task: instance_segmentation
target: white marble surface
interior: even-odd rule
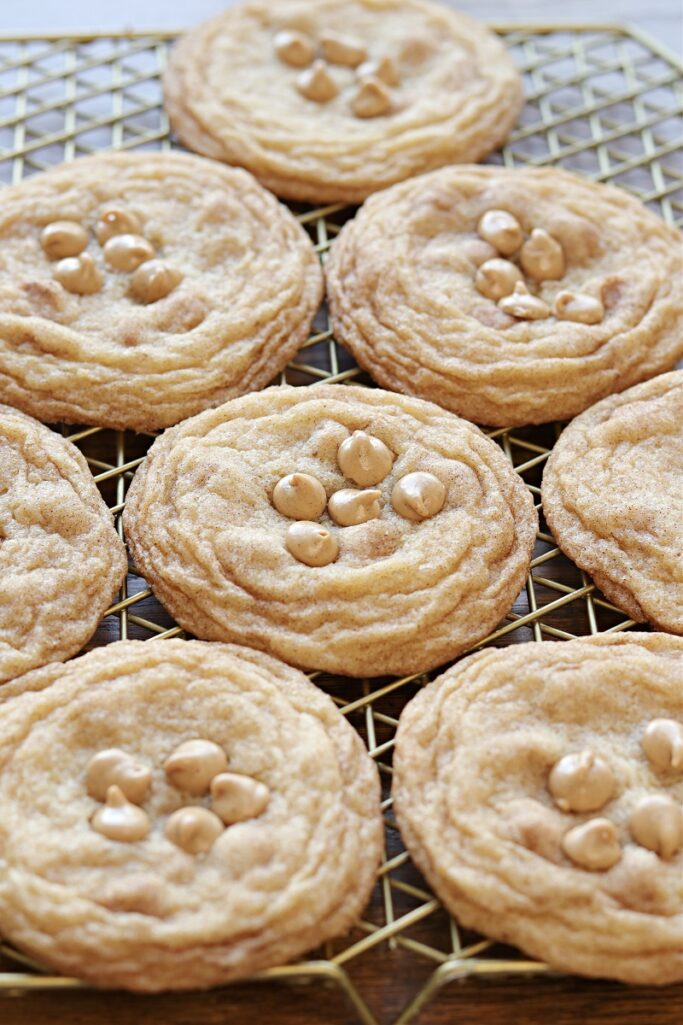
[[[86,29],[141,28],[174,28],[196,23],[230,4],[221,0],[137,0],[0,0],[0,32]],[[541,21],[546,22],[577,22],[616,21],[637,25],[679,53],[683,50],[683,6],[680,0],[459,0],[451,4],[484,20],[503,22]]]

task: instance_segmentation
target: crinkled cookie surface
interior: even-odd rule
[[[597,404],[575,419],[564,431],[553,450],[544,473],[542,492],[544,515],[561,549],[591,575],[604,594],[637,622],[648,620],[660,629],[683,635],[683,369],[660,376]]]
[[[530,494],[498,448],[475,427],[428,403],[375,389],[322,384],[304,388],[278,387],[233,401],[181,424],[158,439],[135,477],[128,496],[124,524],[133,560],[178,623],[204,639],[241,641],[297,665],[357,676],[415,672],[442,663],[486,635],[507,611],[523,585],[538,522]],[[391,467],[377,486],[377,516],[353,526],[339,526],[330,516],[330,506],[314,519],[340,546],[336,560],[324,566],[303,565],[285,546],[291,521],[273,506],[273,490],[282,478],[295,473],[314,476],[323,488],[323,507],[338,493],[358,490],[339,468],[339,448],[359,430],[382,442],[392,454]],[[394,487],[411,473],[431,473],[444,488],[444,507],[419,523],[398,514],[391,503]]]
[[[98,622],[124,578],[127,567],[126,551],[114,528],[110,512],[101,497],[85,459],[73,444],[14,408],[0,405],[0,684],[45,663],[63,659],[75,654],[95,631]]]
[[[164,427],[233,396],[265,385],[283,368],[305,338],[322,295],[321,271],[312,243],[293,216],[244,171],[227,168],[195,156],[176,153],[105,153],[66,164],[4,190],[0,217],[0,398],[45,421],[77,422],[140,430]],[[70,221],[72,234],[84,232],[86,248],[69,259],[87,261],[87,269],[74,272],[86,282],[66,287],[58,277],[60,260],[41,247],[41,236],[47,226]],[[104,230],[134,241],[126,251],[115,238],[99,242],[102,218],[118,211],[119,222],[105,225]],[[152,282],[137,279],[153,263],[163,269]],[[138,269],[123,269],[108,262],[135,264],[141,253],[145,260]],[[94,288],[84,295],[69,288]]]
[[[99,985],[150,991],[207,987],[289,960],[351,926],[368,898],[381,852],[382,832],[377,771],[359,737],[327,697],[298,672],[260,653],[234,646],[178,641],[126,642],[115,643],[66,664],[47,667],[8,685],[0,716],[0,933],[47,965]],[[182,742],[199,738],[219,746],[227,756],[228,771],[258,782],[270,795],[264,812],[226,827],[207,852],[190,854],[165,836],[169,816],[181,807],[208,806],[209,797],[184,794],[165,776],[164,762]],[[86,770],[93,755],[117,747],[152,771],[151,788],[141,807],[152,825],[146,838],[133,842],[113,840],[95,830],[89,820],[103,806],[86,790]]]
[[[559,169],[506,169],[495,167],[451,167],[405,182],[370,199],[334,242],[325,268],[335,335],[381,386],[431,400],[475,422],[502,426],[539,423],[572,417],[597,400],[672,367],[683,354],[683,306],[680,287],[681,237],[630,195],[617,188],[595,184]],[[562,248],[560,277],[537,281],[521,268],[520,249],[508,256],[477,235],[480,218],[493,210],[514,216],[521,229],[520,243],[539,230]],[[501,259],[540,304],[540,319],[519,319],[478,289],[476,283],[481,263]],[[576,299],[603,312],[594,324],[565,319],[578,314]],[[566,292],[575,297],[564,320],[555,315],[555,301]]]
[[[505,140],[522,106],[521,78],[504,47],[487,28],[442,6],[420,0],[283,0],[276,4],[245,2],[192,30],[175,46],[164,81],[165,103],[173,128],[185,145],[210,157],[245,166],[278,195],[315,202],[359,202],[372,192],[410,176],[447,163],[479,160]],[[293,33],[298,41],[289,57],[280,47],[280,40]],[[314,73],[313,99],[306,80]],[[361,114],[355,113],[360,92]],[[334,45],[341,38],[346,50]]]
[[[683,848],[666,860],[633,840],[628,820],[643,799],[662,796],[679,808],[683,799],[683,764],[677,751],[677,770],[660,771],[649,762],[641,743],[649,723],[661,717],[676,721],[683,738],[683,640],[663,634],[622,634],[561,642],[534,643],[486,650],[464,660],[418,694],[401,715],[394,759],[394,802],[401,834],[412,856],[441,899],[462,924],[514,945],[562,970],[644,984],[662,984],[683,980]],[[615,781],[613,797],[597,811],[579,813],[560,811],[548,789],[549,771],[560,758],[588,748],[609,766]],[[570,829],[599,817],[608,819],[616,833],[616,862],[607,870],[592,871],[572,862],[560,845]]]

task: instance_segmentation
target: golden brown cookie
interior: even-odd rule
[[[158,439],[134,476],[123,520],[133,559],[165,606],[183,627],[207,640],[239,640],[301,666],[356,676],[414,673],[440,664],[483,638],[509,609],[524,583],[538,522],[530,494],[499,448],[475,427],[431,404],[374,389],[323,384],[305,388],[277,387],[233,401],[181,424]]]
[[[605,595],[637,622],[648,621],[663,630],[683,635],[683,369],[660,376],[596,404],[574,420],[561,435],[545,468],[542,490],[544,515],[561,549],[592,577]]]
[[[290,960],[350,927],[368,899],[381,853],[382,837],[378,774],[359,737],[328,698],[295,669],[246,648],[197,641],[117,642],[66,664],[46,667],[6,686],[0,710],[0,933],[52,969],[104,986],[146,991],[208,987]]]
[[[683,640],[666,635],[633,633],[487,649],[462,661],[417,695],[401,715],[395,749],[393,795],[400,832],[415,862],[458,922],[509,943],[563,970],[639,984],[683,982]]]
[[[504,142],[522,106],[521,78],[502,44],[483,26],[443,6],[419,0],[282,0],[276,4],[254,1],[234,6],[185,35],[174,48],[164,80],[165,105],[175,132],[186,146],[207,156],[246,167],[279,196],[312,202],[359,202],[377,189],[447,163],[479,160]]]
[[[382,387],[417,395],[482,424],[517,425],[570,418],[604,396],[671,368],[683,354],[683,304],[679,285],[681,237],[627,193],[556,169],[507,169],[496,167],[449,167],[398,185],[370,199],[334,242],[325,268],[335,335]]]
[[[140,430],[164,427],[233,396],[266,385],[283,368],[306,337],[321,297],[321,271],[312,243],[293,216],[245,172],[183,153],[105,153],[71,162],[4,190],[0,222],[0,399],[46,421],[77,422]]]
[[[0,684],[43,664],[71,657],[88,641],[126,575],[127,561],[125,549],[114,528],[111,514],[101,497],[85,459],[75,445],[19,411],[0,404]]]

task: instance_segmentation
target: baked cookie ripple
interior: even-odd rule
[[[500,41],[482,25],[444,7],[419,0],[282,0],[278,3],[243,3],[190,31],[174,48],[164,80],[165,105],[175,132],[187,147],[216,159],[245,166],[279,196],[313,202],[359,202],[372,192],[445,163],[480,160],[505,140],[522,106],[521,78]]]
[[[468,657],[418,694],[401,715],[395,749],[393,795],[400,832],[414,860],[449,910],[465,925],[514,945],[560,969],[644,985],[683,981],[683,640],[668,635],[636,633],[490,649]],[[573,800],[593,806],[591,812],[562,811],[549,789],[554,765],[566,773],[567,756],[582,752],[586,764],[592,757],[589,803],[574,765]],[[662,856],[651,849],[665,838]],[[612,867],[597,868],[598,856]],[[656,806],[666,810],[657,823]],[[651,832],[642,831],[644,813]],[[581,867],[584,860],[593,860],[593,868]],[[612,785],[606,797],[604,778]]]
[[[325,269],[335,335],[381,386],[429,399],[475,422],[500,426],[530,424],[570,418],[603,397],[673,367],[683,353],[683,306],[680,286],[681,236],[625,192],[557,169],[507,169],[495,167],[449,167],[403,183],[370,198],[333,243]]]
[[[177,641],[118,642],[62,665],[48,666],[6,686],[9,698],[0,707],[0,933],[47,965],[99,985],[150,991],[207,987],[283,962],[348,929],[368,899],[381,853],[382,834],[378,774],[360,739],[328,698],[299,672],[249,648]],[[218,783],[237,778],[250,793],[266,796],[224,827],[219,820],[200,852],[193,853],[202,837],[191,828],[171,828],[182,809],[202,823],[227,814],[215,798],[216,784],[193,786],[177,772],[192,740],[228,761]],[[99,832],[104,804],[91,795],[106,752],[134,760],[149,789],[122,804],[133,824],[147,821],[147,836],[135,840],[129,821],[127,837],[113,840]],[[206,757],[203,763],[210,776],[217,771]]]
[[[375,389],[321,384],[306,388],[278,387],[233,401],[177,426],[156,440],[130,487],[123,523],[133,559],[162,602],[183,627],[207,640],[240,640],[298,665],[356,676],[411,673],[439,665],[485,636],[508,610],[524,583],[538,522],[530,494],[497,446],[474,426],[431,404]],[[340,470],[349,442],[370,449],[379,474],[361,481],[361,490]],[[280,491],[292,474],[298,476],[302,515],[288,518]],[[409,492],[412,483],[425,503]]]
[[[312,242],[292,215],[246,173],[183,153],[106,153],[72,162],[4,190],[0,222],[0,399],[46,421],[80,422],[141,431],[164,427],[233,396],[266,385],[283,368],[307,336],[322,294],[322,276]]]
[[[663,630],[683,635],[683,369],[659,377],[597,403],[570,423],[557,442],[544,471],[542,494],[544,515],[560,548],[591,576],[606,596],[637,622],[648,621]]]
[[[15,409],[0,404],[0,684],[45,663],[63,659],[75,654],[90,638],[126,574],[127,564],[125,549],[114,528],[112,516],[99,493],[85,459],[73,444]]]

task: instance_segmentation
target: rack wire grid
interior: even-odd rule
[[[616,183],[632,192],[671,224],[683,221],[683,89],[680,65],[672,55],[639,33],[616,26],[520,25],[496,27],[524,74],[527,105],[505,148],[489,159],[510,166],[564,166],[598,181]],[[0,37],[0,182],[16,182],[61,161],[104,149],[166,149],[174,147],[161,103],[160,77],[176,32],[122,33]],[[393,1025],[409,1025],[443,986],[468,977],[513,974],[535,977],[551,969],[462,929],[446,913],[412,865],[395,826],[389,793],[393,739],[400,708],[426,680],[425,676],[388,680],[345,681],[314,673],[310,677],[331,694],[341,711],[362,733],[385,785],[386,850],[371,904],[351,934],[315,953],[315,958],[260,973],[255,979],[324,981],[337,985],[363,1025],[389,1022],[382,1008],[370,1008],[353,976],[360,960],[389,954],[394,977],[403,958],[420,959],[433,968],[423,985],[412,994]],[[542,523],[526,586],[500,627],[477,647],[626,630],[634,624],[599,594],[591,580],[562,556]],[[62,432],[82,449],[120,529],[127,488],[152,439],[148,436],[86,427]],[[89,647],[121,638],[171,637],[182,634],[133,569],[118,600],[108,611]],[[279,380],[301,385],[320,380],[372,384],[337,343],[322,311],[311,336]],[[539,510],[541,472],[561,426],[489,431],[530,489]],[[22,994],[35,989],[60,990],[84,985],[76,980],[53,976],[0,940],[0,993]],[[295,207],[295,213],[311,235],[321,259],[351,211],[336,204],[316,209]]]

